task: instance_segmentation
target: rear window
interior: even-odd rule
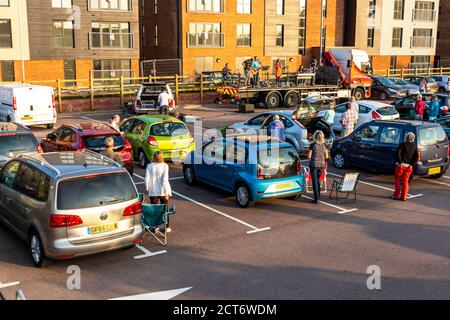
[[[273,148],[261,149],[258,152],[258,168],[262,176],[266,179],[276,179],[285,177],[289,177],[297,175],[297,162],[299,159],[297,152],[293,148],[289,147],[283,147],[279,148],[275,145]]]
[[[436,82],[434,78],[428,78],[426,79],[427,83],[436,84]]]
[[[57,206],[58,210],[67,210],[91,208],[129,201],[137,198],[136,189],[128,173],[111,173],[106,175],[82,177],[60,181],[58,185],[57,198]]]
[[[377,111],[380,115],[385,116],[392,116],[398,114],[398,113],[395,108],[396,107],[389,107],[391,106],[387,107],[378,108]]]
[[[38,143],[36,139],[33,135],[29,134],[17,134],[19,135],[3,136],[0,135],[0,155],[4,155],[8,156],[9,153],[13,153],[15,155],[22,153],[32,152],[36,152]]]
[[[418,132],[419,136],[418,138],[419,146],[424,147],[438,144],[447,143],[448,141],[447,137],[445,132],[441,126],[437,126],[433,127],[421,128]]]
[[[124,146],[125,142],[121,135],[117,134],[118,135],[107,135],[91,136],[85,137],[83,138],[86,148],[89,149],[93,150],[100,149],[104,149],[105,145],[105,142],[106,138],[111,137],[114,139],[114,146],[117,147]]]
[[[168,122],[166,123],[161,123],[153,125],[150,129],[150,135],[153,136],[168,136],[166,137],[175,136],[187,135],[189,132],[185,125],[183,123],[173,122]]]

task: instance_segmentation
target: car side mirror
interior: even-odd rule
[[[55,134],[51,133],[49,134],[48,134],[46,138],[48,139],[46,140],[55,141],[56,141],[57,138]]]

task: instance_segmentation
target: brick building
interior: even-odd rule
[[[141,60],[158,59],[181,59],[181,74],[192,76],[197,75],[203,71],[221,70],[226,62],[234,72],[242,72],[242,61],[251,56],[258,56],[264,65],[273,66],[274,61],[279,58],[286,67],[286,71],[295,71],[302,65],[308,65],[313,56],[319,56],[321,13],[324,17],[324,42],[327,47],[342,46],[344,26],[344,0],[207,0],[203,1],[191,0],[150,0],[142,2],[141,13]]]
[[[449,33],[450,27],[450,1],[446,0],[442,0],[439,7],[438,24],[437,50],[436,57],[435,66],[450,67],[450,37]]]

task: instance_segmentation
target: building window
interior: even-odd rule
[[[155,28],[155,47],[159,46],[158,45],[158,26],[156,23]]]
[[[114,78],[122,76],[125,77],[134,77],[134,72],[131,68],[131,60],[94,60],[94,67],[93,74],[95,78]]]
[[[327,0],[322,0],[322,15],[325,19],[327,16]]]
[[[284,47],[284,25],[276,25],[276,46],[279,47]]]
[[[53,30],[54,48],[74,48],[74,27],[72,21],[53,21]]]
[[[12,48],[12,39],[11,24],[11,20],[9,19],[1,19],[0,22],[0,48]]]
[[[435,19],[435,5],[434,1],[415,1],[415,7],[413,11],[413,21],[434,21]]]
[[[224,47],[224,36],[221,32],[221,23],[189,23],[188,43],[188,47]]]
[[[412,56],[411,59],[410,68],[426,68],[431,67],[431,61],[430,56]]]
[[[250,14],[251,12],[252,4],[252,0],[238,0],[237,3],[237,13],[242,14]]]
[[[306,47],[306,0],[300,0],[299,3],[299,44],[298,42],[299,48],[298,53],[301,55],[305,55]]]
[[[189,10],[192,12],[204,12],[219,13],[224,13],[223,0],[189,0]]]
[[[250,47],[251,45],[251,24],[237,24],[237,46]]]
[[[372,27],[368,28],[368,35],[367,42],[367,46],[371,48],[374,47],[374,30],[376,30]]]
[[[64,79],[67,80],[75,80],[76,78],[76,67],[75,60],[64,60]],[[67,82],[66,81],[65,86],[69,87],[70,86],[74,86],[77,84],[74,82]]]
[[[411,48],[432,48],[434,45],[434,38],[432,37],[433,33],[433,29],[429,29],[415,28],[417,29],[413,29],[413,35],[411,39]]]
[[[9,7],[10,5],[9,1],[11,0],[0,0],[0,6],[2,6]]]
[[[321,45],[324,49],[326,46],[326,27],[323,27],[322,30],[322,34]]]
[[[376,0],[369,0],[369,12],[368,14],[369,18],[375,18],[376,12]]]
[[[394,19],[397,20],[403,20],[404,18],[404,0],[395,0],[394,5]]]
[[[276,5],[277,15],[284,15],[285,11],[285,1],[283,0],[277,0]]]
[[[119,22],[93,22],[91,25],[91,31],[90,35],[91,47],[93,49],[103,48],[110,49],[129,49],[133,48],[133,35],[130,31],[130,23],[126,22],[121,23]]]
[[[52,0],[52,8],[72,8],[72,0]]]
[[[103,10],[122,11],[131,11],[131,5],[130,0],[89,0],[89,10],[99,10],[99,11]]]
[[[13,82],[15,81],[14,62],[15,61],[3,60],[1,62],[1,78],[3,82]]]
[[[397,69],[397,56],[391,56],[390,59],[390,69],[393,70]]]
[[[401,48],[402,46],[403,29],[401,28],[393,28],[392,43],[392,47],[397,48]]]
[[[201,75],[203,72],[212,71],[214,70],[213,61],[213,57],[196,57],[195,60],[195,72],[197,76]]]
[[[157,15],[158,13],[158,0],[154,0],[154,14]]]

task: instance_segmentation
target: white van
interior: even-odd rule
[[[20,123],[27,126],[40,125],[46,125],[48,129],[53,128],[57,118],[54,92],[52,87],[26,84],[6,84],[4,85],[0,85],[0,121]]]

